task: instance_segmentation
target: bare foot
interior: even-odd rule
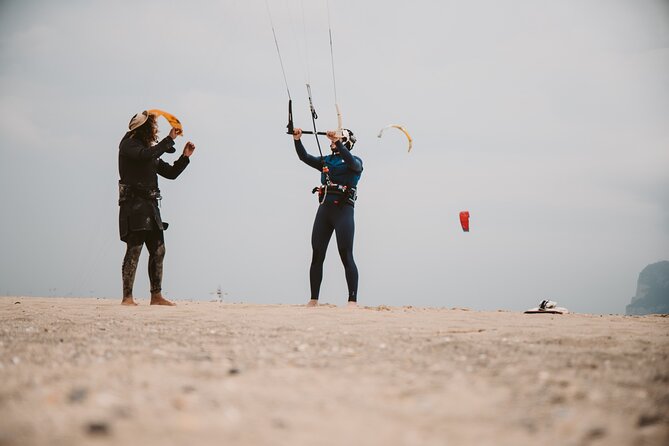
[[[134,300],[132,296],[128,297],[124,297],[122,300],[122,301],[121,305],[130,306],[136,306],[138,305]]]
[[[310,299],[306,305],[306,307],[314,307],[318,306],[318,300],[316,299]]]
[[[164,298],[161,293],[156,293],[158,294],[152,294],[151,296],[151,300],[150,305],[174,306],[176,306],[176,304]]]
[[[359,308],[356,301],[348,301],[346,308]]]

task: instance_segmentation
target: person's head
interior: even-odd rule
[[[129,132],[132,137],[141,141],[147,148],[157,141],[158,131],[156,117],[144,110],[143,112],[135,114],[131,119],[129,125]]]
[[[356,137],[350,129],[342,129],[342,134],[341,143],[350,151],[352,150],[354,145],[356,141]],[[333,146],[333,149],[337,147]]]

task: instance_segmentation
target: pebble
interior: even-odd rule
[[[86,388],[82,387],[75,387],[69,392],[68,397],[68,401],[71,403],[76,403],[81,402],[85,400],[88,394],[88,390]]]
[[[602,427],[595,427],[588,430],[585,435],[585,439],[588,440],[594,440],[602,438],[606,436],[606,429]]]
[[[642,427],[649,426],[657,423],[661,421],[661,417],[659,415],[655,414],[644,414],[640,415],[637,421],[637,426],[641,428]]]
[[[554,394],[550,399],[550,403],[553,404],[557,405],[560,404],[564,404],[567,400],[564,394]]]
[[[194,386],[190,385],[186,385],[182,387],[182,391],[185,393],[191,393],[195,391],[196,389]]]
[[[114,415],[120,418],[130,418],[132,414],[132,410],[129,407],[125,406],[118,406],[113,409],[113,411]]]
[[[91,422],[86,425],[86,430],[89,435],[101,435],[99,436],[109,435],[110,431],[110,427],[109,427],[108,423],[101,421]]]

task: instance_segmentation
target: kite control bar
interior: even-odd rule
[[[292,112],[292,100],[289,100],[289,119],[287,127],[287,134],[293,135],[294,133],[293,117]],[[321,135],[328,135],[326,134],[328,133],[319,131],[315,133],[312,131],[307,130],[303,130],[302,133],[312,135],[312,134]]]
[[[315,132],[311,131],[303,130],[302,133],[303,134],[313,135],[314,133]],[[319,131],[315,133],[317,135],[327,135],[327,133],[325,132]],[[289,130],[288,129],[287,134],[293,135],[294,133],[294,132]]]

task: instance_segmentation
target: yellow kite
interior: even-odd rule
[[[410,135],[406,129],[402,126],[398,124],[390,124],[380,130],[379,134],[376,137],[381,138],[384,131],[389,128],[395,128],[403,132],[407,138],[408,140],[408,152],[410,152],[412,148],[412,139]]]
[[[178,118],[171,114],[161,110],[157,109],[148,110],[149,113],[155,115],[162,115],[169,123],[172,127],[177,129],[179,135],[183,134],[183,128],[181,123]]]

